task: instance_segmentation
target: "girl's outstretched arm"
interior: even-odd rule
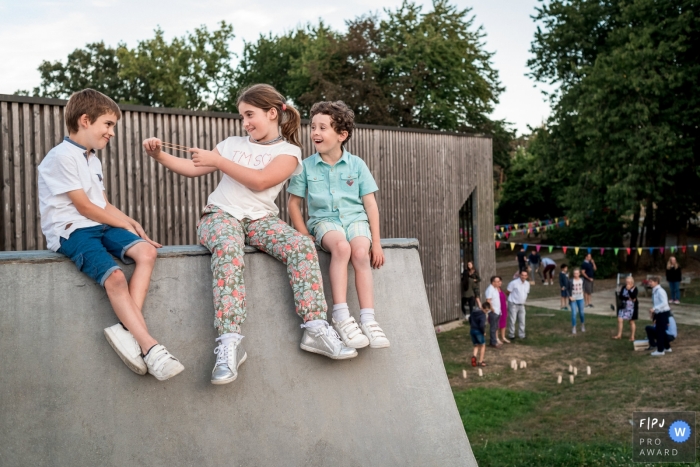
[[[299,164],[299,160],[295,156],[282,154],[276,157],[265,167],[261,170],[248,168],[233,162],[221,156],[218,150],[210,151],[197,148],[192,148],[189,150],[193,153],[192,158],[194,166],[200,169],[205,168],[216,170],[220,170],[224,173],[253,191],[261,191],[277,185],[285,181],[292,175]]]
[[[311,236],[303,220],[301,209],[301,205],[303,198],[290,193],[288,201],[288,210],[290,218],[292,222],[292,226],[298,231],[304,235],[311,237],[312,240],[315,241],[315,237]]]
[[[209,167],[196,167],[192,160],[176,157],[162,151],[162,143],[160,139],[156,138],[149,138],[143,141],[143,146],[149,156],[168,169],[174,172],[187,177],[192,178],[214,172],[217,168]]]
[[[364,207],[367,213],[372,237],[372,245],[370,254],[372,267],[376,269],[380,268],[384,264],[385,259],[381,245],[380,229],[379,224],[379,212],[374,193],[370,193],[362,197]]]

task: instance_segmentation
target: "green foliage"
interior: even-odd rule
[[[496,137],[501,156],[513,136],[505,122],[489,120],[488,116],[502,91],[497,72],[491,65],[492,54],[483,49],[483,30],[475,26],[469,8],[460,10],[445,0],[434,0],[432,11],[424,12],[415,2],[405,1],[397,10],[385,10],[385,17],[363,16],[347,22],[348,30],[344,35],[330,30],[322,22],[317,26],[306,26],[279,36],[260,36],[257,42],[246,44],[238,75],[237,86],[243,87],[256,82],[274,83],[282,93],[292,98],[306,116],[313,103],[322,100],[343,100],[354,109],[359,123],[428,128],[457,131],[474,130],[488,132]]]
[[[560,200],[564,187],[561,172],[557,170],[555,161],[548,157],[546,140],[549,134],[542,130],[537,130],[529,139],[526,144],[518,149],[510,164],[507,177],[496,212],[498,223],[504,224],[539,219],[561,217],[564,213]]]
[[[647,214],[652,221],[645,243],[652,246],[663,242],[667,231],[684,227],[700,208],[700,193],[695,189],[700,181],[700,142],[697,137],[700,120],[700,89],[697,84],[700,73],[700,18],[695,0],[634,0],[623,2],[588,0],[554,0],[540,7],[535,19],[544,27],[538,29],[531,50],[534,56],[529,62],[533,77],[540,81],[557,84],[560,90],[552,96],[553,112],[547,126],[549,153],[557,154],[557,168],[567,175],[562,202],[569,215],[583,217],[591,211],[614,213],[618,226],[642,205],[648,208]],[[618,244],[624,232],[621,227],[612,245]]]
[[[234,55],[228,47],[234,37],[232,25],[221,21],[219,29],[211,32],[204,26],[170,42],[166,41],[162,29],[156,29],[154,38],[139,42],[134,49],[129,49],[124,43],[112,48],[100,43],[89,44],[83,49],[77,49],[68,56],[66,62],[44,62],[38,67],[42,77],[40,86],[34,89],[34,94],[46,97],[67,98],[73,92],[90,87],[108,95],[118,102],[154,106],[177,107],[195,109],[217,109],[223,107],[233,83],[234,75],[231,62]]]

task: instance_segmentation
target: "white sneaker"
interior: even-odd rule
[[[145,375],[147,371],[147,366],[142,356],[140,346],[131,333],[124,328],[120,322],[110,327],[104,329],[104,334],[108,342],[122,360],[131,370],[140,375]]]
[[[366,323],[361,323],[361,327],[362,331],[369,339],[369,346],[372,348],[386,348],[390,346],[390,343],[387,338],[385,334],[376,321],[370,321]]]
[[[672,348],[668,348],[667,350],[666,348],[664,352],[666,353],[670,353],[672,352]]]
[[[577,334],[577,331],[576,326],[573,326],[572,329],[572,334],[575,335]]]
[[[160,344],[157,344],[152,347],[144,358],[144,360],[148,368],[148,372],[158,379],[160,381],[164,381],[175,376],[183,371],[184,367],[175,357],[170,354],[164,346]]]
[[[357,349],[366,347],[370,343],[369,340],[362,332],[354,318],[351,315],[349,318],[339,323],[334,319],[331,320],[334,328],[338,333],[345,346]]]
[[[659,352],[658,350],[653,352],[649,355],[654,356],[661,356],[665,355],[665,352]]]
[[[581,327],[581,332],[586,332],[585,325],[586,324],[582,324]]]

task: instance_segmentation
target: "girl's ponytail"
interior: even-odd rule
[[[300,131],[301,118],[299,112],[290,105],[286,104],[284,97],[272,86],[267,84],[256,84],[242,90],[237,99],[237,104],[244,102],[255,107],[262,109],[266,112],[273,108],[277,109],[278,115],[278,123],[281,128],[282,136],[289,142],[301,148]]]
[[[299,112],[293,107],[287,104],[283,104],[280,114],[282,136],[289,142],[301,148],[302,146],[300,139],[300,132],[301,118]]]

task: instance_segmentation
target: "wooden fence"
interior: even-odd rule
[[[485,278],[495,273],[495,255],[493,237],[493,212],[491,139],[481,136],[359,125],[347,149],[365,160],[381,189],[377,195],[381,219],[382,238],[399,237],[418,238],[424,277],[434,322],[438,324],[460,317],[460,295],[459,210],[470,195],[474,196],[474,256],[481,275]],[[194,179],[182,177],[166,170],[147,156],[141,147],[142,140],[152,135],[180,145],[211,148],[229,135],[245,135],[240,117],[235,114],[167,109],[123,105],[123,118],[117,124],[114,138],[99,156],[103,164],[105,189],[112,204],[139,221],[152,238],[166,245],[196,244],[196,222],[209,194],[219,182],[220,174],[216,173]],[[0,179],[0,250],[34,250],[47,248],[40,227],[37,190],[37,167],[47,152],[62,140],[65,130],[63,113],[66,102],[61,100],[0,95]],[[302,128],[304,155],[313,153],[307,123]],[[284,190],[277,201],[282,219],[287,219],[287,196]]]

